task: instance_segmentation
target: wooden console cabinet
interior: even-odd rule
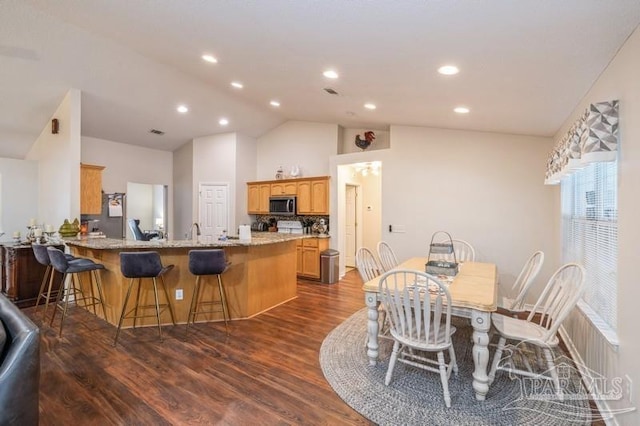
[[[46,268],[35,259],[31,245],[27,244],[5,244],[0,247],[0,261],[2,293],[6,296],[20,308],[34,306],[37,300],[38,294]],[[61,274],[56,273],[53,284],[52,293],[58,291],[61,281]],[[53,246],[63,250],[65,246],[57,245]]]

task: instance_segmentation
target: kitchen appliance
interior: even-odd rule
[[[283,216],[292,216],[296,214],[296,196],[279,196],[277,197],[269,197],[269,214]]]
[[[288,221],[286,220],[278,220],[277,225],[278,233],[302,234],[303,234],[303,225],[301,221],[295,220]]]
[[[253,222],[251,225],[251,230],[254,231],[260,232],[264,232],[268,231],[268,224],[264,222]]]
[[[114,193],[112,194],[102,193],[102,211],[100,215],[81,215],[82,223],[87,223],[87,233],[91,236],[97,236],[90,234],[99,232],[103,235],[109,238],[121,239],[126,237],[126,222],[123,216],[114,216],[110,215],[109,208],[114,206],[116,200],[121,209],[120,212],[125,211],[126,196],[122,193]]]

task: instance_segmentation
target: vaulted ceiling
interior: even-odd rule
[[[348,128],[387,129],[391,124],[435,127],[545,136],[552,136],[640,22],[639,0],[450,0],[236,0],[1,0],[0,9],[0,157],[23,158],[70,87],[82,90],[82,135],[172,151],[194,137],[236,131],[256,138],[288,119],[335,123]],[[461,71],[452,77],[438,74],[437,69],[445,64],[456,64]],[[207,63],[200,57],[206,53],[217,57],[218,63]],[[330,68],[340,75],[330,80],[321,74]],[[454,114],[455,106],[468,106],[469,114]],[[175,110],[182,103],[190,109],[182,115]],[[161,136],[149,133],[150,128],[166,132]],[[230,86],[233,81],[243,83],[242,90]],[[365,102],[377,105],[375,110],[364,109]],[[230,121],[225,127],[218,123],[223,117]],[[272,99],[281,102],[279,107],[270,106]]]

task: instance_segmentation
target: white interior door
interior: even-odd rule
[[[345,265],[347,266],[356,267],[355,256],[357,249],[357,191],[358,187],[354,185],[346,185],[345,192],[345,252]]]
[[[228,193],[229,191],[228,184],[211,184],[201,183],[199,187],[199,222],[201,229],[201,241],[211,241],[216,240],[225,230],[230,234],[228,227],[229,206]]]

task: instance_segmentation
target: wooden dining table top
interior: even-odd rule
[[[452,306],[457,307],[467,308],[490,312],[496,311],[497,307],[497,293],[498,289],[497,280],[497,267],[495,264],[479,262],[467,262],[459,262],[459,272],[448,286],[452,302]],[[400,264],[392,270],[399,270],[404,269],[415,270],[424,272],[428,258],[426,256],[411,258]],[[364,292],[379,292],[379,287],[380,277],[376,277],[363,285]]]

